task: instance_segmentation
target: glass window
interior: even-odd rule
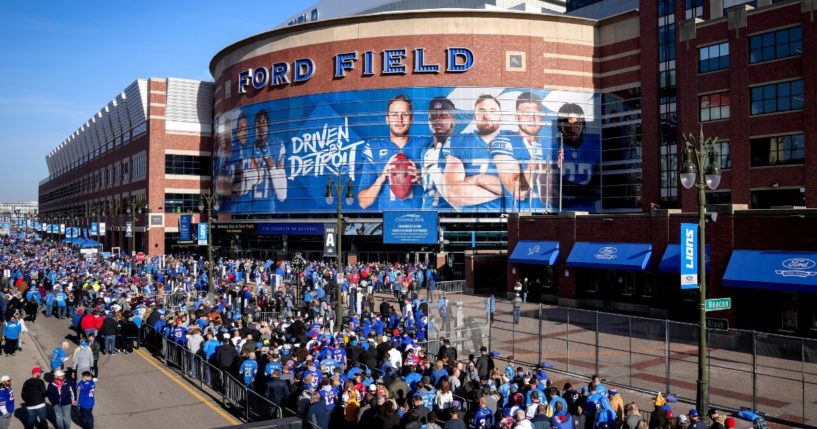
[[[199,212],[198,206],[199,206],[201,198],[199,194],[188,194],[166,193],[165,196],[165,213],[195,213]]]
[[[167,153],[165,161],[165,174],[190,175],[209,176],[211,172],[210,169],[210,156],[173,155]]]
[[[731,204],[731,191],[707,191],[705,195],[706,195],[706,205],[715,204]]]
[[[722,93],[718,94],[713,94],[702,96],[700,98],[700,121],[702,122],[726,119],[730,117],[729,97],[728,93]]]
[[[758,138],[750,140],[751,162],[751,166],[755,167],[780,165],[803,164],[805,152],[805,141],[803,133],[794,135],[780,136]]]
[[[756,0],[724,0],[723,5],[723,13],[725,17],[728,13],[728,9],[735,6],[746,4],[756,8]]]
[[[802,80],[792,81],[766,85],[751,88],[750,94],[751,98],[751,114],[754,115],[794,110],[802,109],[804,97]]]
[[[802,31],[800,26],[788,28],[749,37],[749,62],[754,63],[793,56],[802,55]]]
[[[698,17],[703,17],[703,10],[704,0],[685,0],[685,19],[690,19]]]
[[[804,188],[789,188],[785,189],[772,189],[753,191],[751,193],[751,209],[767,209],[772,207],[789,206],[805,206],[805,193]]]
[[[706,73],[723,69],[727,69],[729,66],[729,47],[728,42],[702,47],[698,49],[699,55],[698,69],[699,73]]]
[[[727,140],[718,140],[713,146],[714,151],[718,154],[719,166],[722,170],[731,168],[731,157],[730,142]]]

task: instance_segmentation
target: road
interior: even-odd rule
[[[143,349],[131,354],[116,354],[112,356],[102,356],[99,363],[100,375],[97,381],[95,415],[96,427],[124,429],[152,427],[168,427],[175,428],[190,427],[205,428],[222,427],[241,423],[211,398],[176,374],[164,368],[161,363]],[[24,337],[23,351],[12,357],[1,357],[2,372],[12,374],[15,391],[19,397],[23,383],[34,366],[48,367],[48,357],[56,345],[64,339],[74,337],[67,321],[39,316],[36,324],[29,324],[29,334]],[[17,412],[11,428],[23,428]]]

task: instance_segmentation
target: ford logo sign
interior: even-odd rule
[[[782,266],[789,269],[806,270],[815,267],[816,263],[813,260],[805,258],[792,258],[782,262]]]

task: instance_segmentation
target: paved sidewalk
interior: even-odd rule
[[[94,412],[96,427],[122,429],[156,427],[184,428],[191,427],[202,428],[223,427],[240,423],[216,402],[179,376],[166,369],[143,349],[135,353],[101,356],[99,364],[100,376],[97,382],[97,400]],[[22,402],[19,398],[23,383],[30,375],[31,369],[36,365],[48,369],[48,356],[57,344],[65,339],[74,340],[74,333],[69,326],[69,320],[39,317],[36,324],[28,324],[30,332],[24,338],[23,351],[17,353],[15,357],[0,357],[0,371],[12,375],[18,408]],[[11,428],[23,428],[22,422],[16,417],[11,424]],[[72,341],[71,354],[76,345]],[[75,419],[74,427],[80,427]],[[65,365],[71,365],[70,358]]]

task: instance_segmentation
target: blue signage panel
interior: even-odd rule
[[[93,236],[97,236],[98,234],[98,225],[96,222],[92,222],[90,226],[90,235]]]
[[[563,210],[599,212],[601,197],[600,95],[592,92],[498,87],[427,87],[334,92],[268,100],[217,114],[213,176],[222,214],[334,214],[341,198],[344,213],[382,213],[386,211],[436,211],[442,213],[469,213],[552,212],[558,209],[561,191]],[[328,181],[350,183],[350,204],[346,204],[347,187],[328,205],[326,198]],[[516,183],[521,171],[529,185],[522,191],[505,188],[504,183]],[[558,169],[559,146],[564,148],[562,169]],[[490,111],[484,120],[476,121],[476,112]]]
[[[384,234],[384,244],[436,244],[438,241],[438,221],[437,212],[431,211],[413,211],[409,212],[399,211],[393,212],[384,212],[383,216]]]
[[[191,231],[192,215],[181,215],[179,219],[179,241],[191,241]]]
[[[208,245],[208,236],[209,232],[207,223],[199,223],[197,230],[197,243],[199,246]]]
[[[681,242],[680,263],[681,289],[699,289],[698,278],[698,225],[685,223],[681,225]]]
[[[324,235],[324,224],[320,223],[260,223],[256,225],[256,234],[261,235]]]

